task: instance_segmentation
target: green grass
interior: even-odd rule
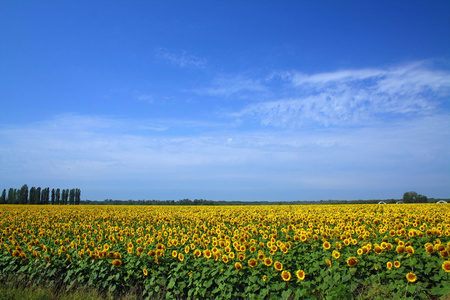
[[[113,296],[109,293],[104,294],[95,289],[79,287],[69,291],[65,291],[65,287],[61,287],[57,289],[53,286],[34,286],[30,283],[17,280],[6,282],[0,282],[0,299],[3,300],[96,300],[100,299],[109,300],[115,300]],[[135,295],[130,294],[120,298],[120,300],[129,300],[140,299]]]
[[[103,293],[94,288],[75,287],[67,292],[65,286],[58,287],[52,286],[35,286],[31,283],[17,278],[7,281],[0,281],[0,300],[97,300],[101,299],[108,300],[137,300],[143,298],[131,292],[119,298],[115,297],[110,293]],[[434,298],[429,298],[423,295],[418,297],[405,297],[399,294],[395,295],[389,294],[388,289],[384,286],[377,284],[373,284],[362,287],[354,296],[354,300],[371,300],[402,299],[423,299],[446,300],[450,300],[450,295]]]

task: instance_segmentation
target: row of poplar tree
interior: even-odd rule
[[[19,189],[10,188],[7,193],[5,188],[2,193],[0,200],[0,204],[37,204],[66,205],[79,205],[81,200],[81,190],[77,188],[70,189],[61,189],[59,188],[50,190],[49,187],[43,189],[39,188],[31,187],[30,190],[26,184]]]

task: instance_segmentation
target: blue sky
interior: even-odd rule
[[[189,199],[289,201],[293,200],[401,198],[404,192],[412,190],[429,197],[450,197],[450,2],[446,1],[0,1],[0,188],[32,186],[82,189],[82,199]]]

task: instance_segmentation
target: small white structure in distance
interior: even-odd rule
[[[436,203],[448,203],[444,200],[441,200]]]
[[[387,204],[383,201],[379,201],[378,204]]]

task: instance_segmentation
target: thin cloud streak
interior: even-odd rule
[[[412,64],[382,69],[347,70],[309,75],[296,72],[281,72],[279,77],[291,85],[291,97],[254,103],[231,115],[239,118],[252,117],[264,125],[296,127],[308,125],[325,126],[342,126],[368,123],[380,119],[388,117],[404,117],[412,114],[425,115],[431,113],[437,109],[441,98],[450,96],[450,71],[429,69],[424,63],[410,63]]]
[[[202,68],[206,66],[206,60],[197,56],[190,54],[183,50],[177,53],[168,50],[163,48],[159,48],[154,52],[156,52],[155,56],[178,66],[182,68]]]
[[[201,95],[220,96],[229,97],[238,95],[242,97],[249,93],[254,94],[268,91],[267,87],[261,83],[261,80],[255,79],[250,78],[242,75],[237,75],[235,76],[222,76],[215,78],[212,82],[210,87],[195,89],[194,88],[193,92]]]

